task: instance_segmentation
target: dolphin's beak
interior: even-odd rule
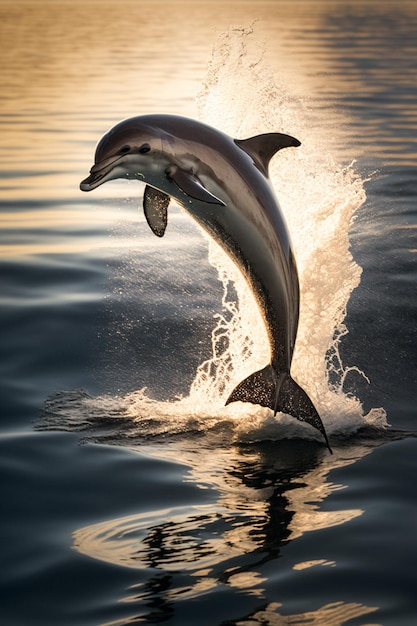
[[[104,177],[96,172],[95,174],[91,174],[85,179],[80,183],[80,189],[83,191],[90,191],[94,189],[100,185],[100,180]]]
[[[107,174],[109,174],[113,168],[116,162],[121,159],[121,155],[116,155],[103,160],[96,164],[94,164],[90,170],[90,175],[80,183],[80,189],[83,191],[90,191],[96,188],[105,182]]]

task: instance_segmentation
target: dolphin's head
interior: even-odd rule
[[[150,127],[142,123],[136,117],[119,123],[104,135],[98,143],[95,154],[95,162],[90,171],[90,175],[80,183],[80,190],[85,191],[91,191],[106,182],[118,178],[137,178],[146,182],[150,182],[157,172],[162,152],[162,140],[160,134]]]
[[[80,190],[91,191],[106,182],[117,178],[138,179],[167,196],[174,197],[180,202],[187,201],[187,207],[191,199],[207,203],[224,205],[223,201],[204,187],[195,170],[195,158],[190,154],[187,146],[181,138],[171,134],[172,129],[167,122],[166,116],[141,116],[122,121],[105,134],[97,145],[94,164],[90,171],[90,175],[80,183]],[[146,208],[161,201],[160,197],[151,199],[149,190],[145,195]],[[177,125],[182,125],[176,120]]]

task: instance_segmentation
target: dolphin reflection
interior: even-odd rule
[[[198,452],[189,448],[190,442],[184,441],[163,448],[164,456],[189,465],[193,484],[208,484],[218,496],[213,502],[172,507],[123,517],[81,528],[74,533],[74,547],[81,553],[106,562],[140,571],[142,583],[133,586],[131,597],[124,599],[145,611],[158,608],[158,617],[152,612],[152,620],[160,620],[177,614],[179,602],[201,598],[226,586],[230,593],[244,594],[254,608],[244,618],[269,615],[271,624],[298,623],[277,613],[278,604],[268,601],[266,565],[273,561],[279,570],[278,557],[282,556],[285,545],[305,533],[346,523],[362,514],[362,510],[325,511],[319,505],[341,485],[333,485],[328,476],[332,469],[345,466],[370,453],[374,444],[338,448],[331,461],[319,449],[302,442],[268,442],[221,449],[215,447]],[[340,602],[326,605],[314,612],[300,614],[296,618],[309,618],[313,624],[338,625],[345,619],[364,615],[377,609],[356,604]],[[294,561],[290,566],[291,576],[305,576],[305,570],[320,567],[337,567],[337,563],[319,559],[311,561]],[[146,450],[160,457],[162,451],[155,446]]]

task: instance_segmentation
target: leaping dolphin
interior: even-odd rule
[[[89,176],[79,184],[82,191],[90,191],[110,180],[120,178],[137,179],[146,183],[143,201],[145,217],[155,235],[163,237],[167,223],[167,208],[172,197],[207,231],[235,262],[245,277],[258,303],[267,329],[271,356],[270,363],[238,384],[227,399],[226,404],[237,401],[248,402],[271,408],[275,414],[279,411],[306,422],[320,431],[332,453],[321,418],[306,392],[295,382],[290,373],[299,317],[299,281],[289,236],[268,176],[268,168],[271,157],[282,148],[299,146],[300,142],[292,136],[278,133],[263,134],[246,139],[234,139],[215,129],[191,119],[170,115],[145,115],[124,120],[108,131],[97,144],[94,163]]]

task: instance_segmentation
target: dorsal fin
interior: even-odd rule
[[[268,172],[269,161],[275,153],[283,148],[290,147],[297,147],[301,145],[300,141],[293,137],[285,134],[277,133],[269,133],[258,135],[244,140],[234,139],[235,143],[251,157],[258,168],[267,178]]]

